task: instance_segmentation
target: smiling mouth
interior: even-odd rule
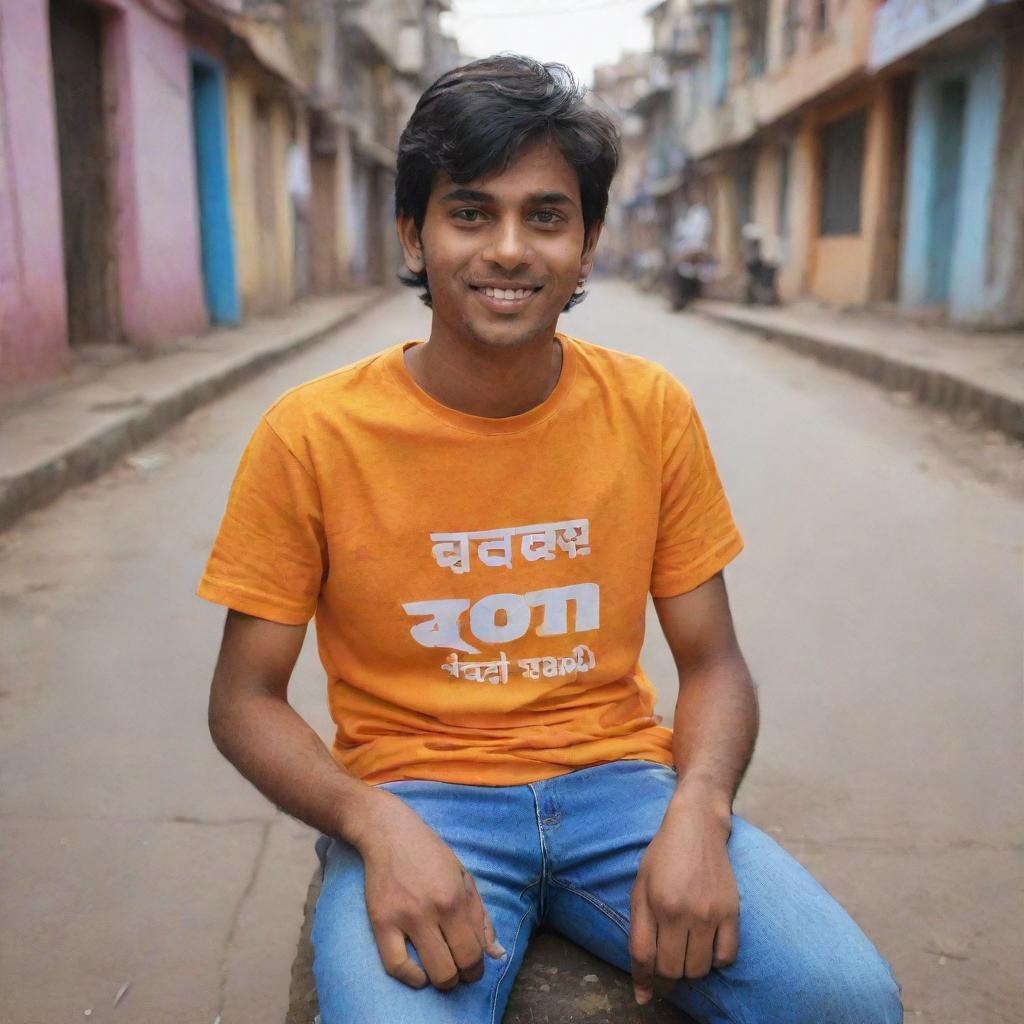
[[[471,289],[493,300],[512,303],[520,301],[529,297],[540,290],[542,286],[507,288],[499,288],[484,286],[469,285]]]

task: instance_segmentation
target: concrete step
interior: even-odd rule
[[[749,306],[710,299],[694,303],[692,312],[707,319],[746,331],[891,390],[905,392],[921,403],[945,411],[969,425],[980,425],[999,432],[1019,443],[1024,441],[1024,335],[1019,331],[984,332],[897,322],[869,312],[839,314],[801,302],[780,307]]]
[[[541,931],[532,940],[513,990],[502,1024],[693,1024],[691,1019],[659,999],[642,1008],[635,1004],[629,976],[598,959],[566,939],[550,931]],[[316,992],[312,972],[312,952],[310,937],[316,901],[320,890],[320,869],[314,873],[307,895],[303,927],[296,958],[293,964],[288,1015],[285,1024],[312,1024],[318,1012]]]
[[[307,299],[275,315],[260,317],[235,328],[219,328],[197,338],[182,338],[151,353],[137,353],[110,366],[84,366],[33,400],[0,399],[0,530],[6,529],[24,514],[55,499],[68,488],[100,476],[126,454],[157,437],[195,409],[323,339],[372,307],[387,293],[379,288],[337,296]]]

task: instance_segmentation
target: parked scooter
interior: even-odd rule
[[[668,290],[671,307],[674,311],[682,310],[702,294],[705,284],[709,283],[714,271],[714,264],[709,254],[705,252],[693,252],[688,254],[669,268]]]
[[[756,224],[748,223],[741,229],[746,273],[744,300],[748,304],[779,305],[779,296],[777,286],[778,263],[769,252],[760,228]]]
[[[702,294],[705,286],[712,281],[715,273],[715,265],[710,249],[712,233],[712,220],[710,211],[702,196],[691,187],[687,193],[689,204],[684,214],[677,219],[672,227],[666,286],[672,309],[681,310]]]

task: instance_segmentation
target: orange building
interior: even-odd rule
[[[1024,319],[1024,290],[1019,269],[1024,253],[1024,223],[1020,218],[1020,170],[1024,165],[1021,88],[1024,77],[1024,3],[1012,0],[676,0],[702,23],[704,86],[699,111],[683,137],[690,167],[710,185],[716,249],[724,270],[720,290],[738,298],[745,275],[739,234],[745,224],[756,224],[779,261],[779,290],[784,299],[804,294],[841,307],[888,303],[965,323],[1009,326]]]
[[[876,0],[738,0],[734,3],[692,2],[706,21],[709,94],[687,140],[689,153],[711,185],[716,225],[716,246],[726,272],[725,291],[738,294],[742,270],[739,230],[749,222],[757,225],[780,260],[780,290],[784,298],[804,293],[840,305],[856,305],[893,298],[899,214],[900,142],[908,95],[898,81],[870,78],[867,68]]]

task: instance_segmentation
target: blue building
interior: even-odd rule
[[[991,326],[1024,326],[1024,5],[1017,0],[887,0],[876,16],[871,62],[874,70],[912,73],[907,138],[898,299],[907,310],[943,309],[951,322]]]

